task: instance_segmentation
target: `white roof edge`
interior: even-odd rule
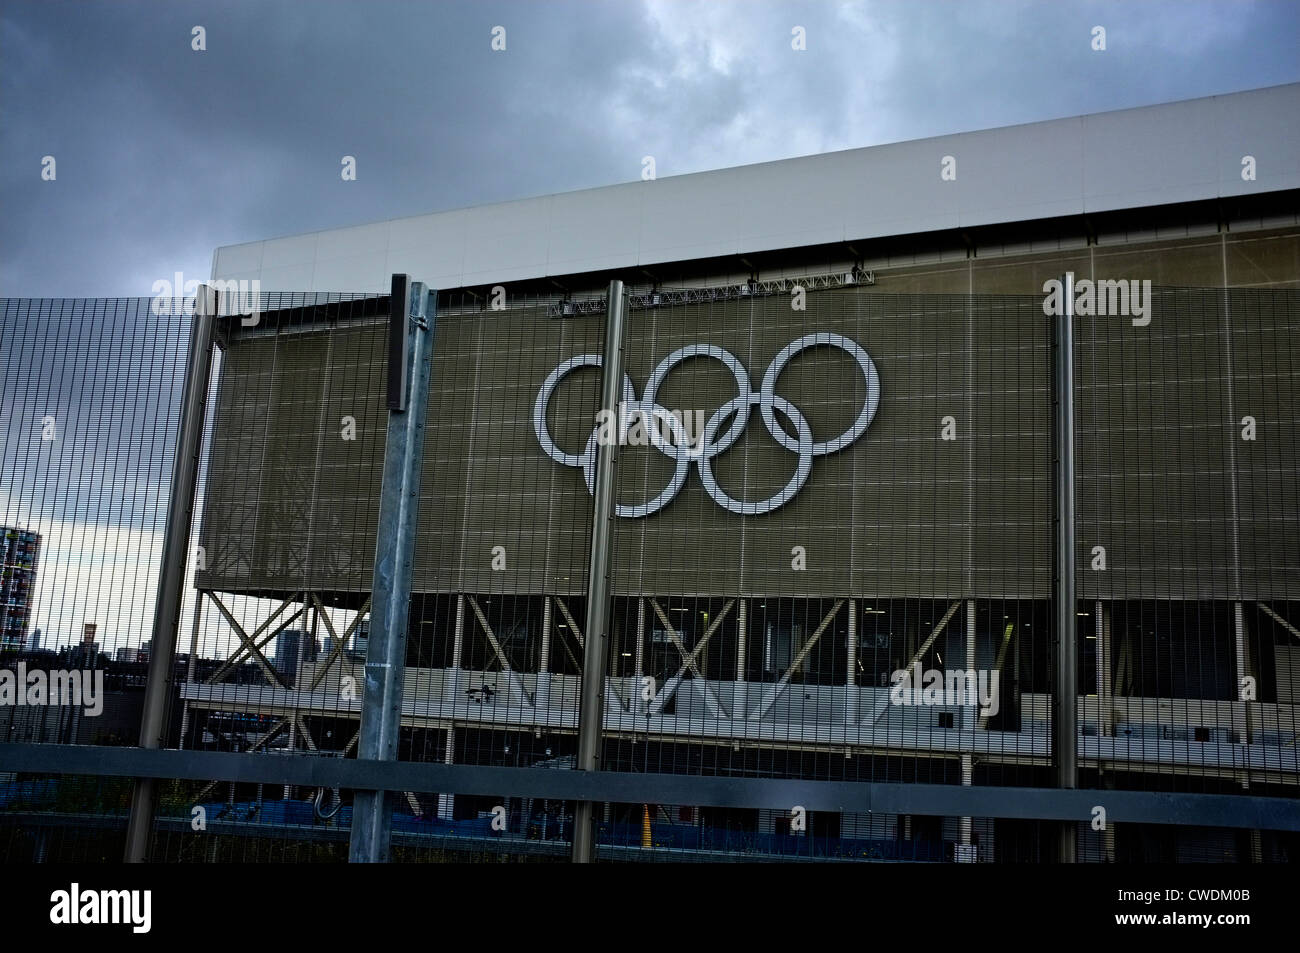
[[[214,253],[213,278],[260,278],[263,291],[383,291],[392,272],[408,272],[436,287],[449,288],[931,231],[1300,188],[1300,82],[1235,93],[777,160],[639,182],[623,183],[219,247]],[[1242,179],[1243,157],[1255,159],[1255,179]]]

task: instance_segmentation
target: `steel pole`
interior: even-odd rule
[[[1077,788],[1077,625],[1075,544],[1074,387],[1073,353],[1074,275],[1068,271],[1061,279],[1062,305],[1054,323],[1053,338],[1053,429],[1054,539],[1055,679],[1053,699],[1053,759],[1057,786],[1064,789]],[[1076,861],[1076,823],[1065,822],[1061,825],[1058,859],[1066,864]]]
[[[415,535],[417,528],[436,301],[435,293],[404,275],[393,276],[391,340],[402,337],[408,342],[390,353],[390,359],[407,363],[406,369],[390,368],[390,384],[406,393],[395,393],[391,388],[373,579],[372,613],[365,671],[357,758],[396,761],[399,736]],[[386,862],[391,838],[391,812],[387,790],[355,791],[349,855],[351,862]]]
[[[173,684],[173,672],[188,556],[214,344],[213,331],[216,308],[204,287],[196,298],[196,307],[191,330],[178,435],[165,528],[147,681],[141,719],[140,748],[161,749],[166,739],[168,710]],[[138,778],[134,785],[128,821],[124,859],[128,864],[147,861],[156,803],[155,779]]]
[[[614,441],[599,441],[594,488],[594,504],[583,666],[581,681],[576,769],[595,772],[600,769],[605,675],[607,667],[610,611],[610,557],[618,426]],[[607,317],[602,364],[602,411],[618,420],[622,373],[622,347],[624,318],[622,281],[610,281],[607,297]],[[594,803],[589,800],[576,803],[572,844],[572,858],[575,863],[594,862],[596,837]]]

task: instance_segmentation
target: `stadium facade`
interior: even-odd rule
[[[201,518],[203,612],[227,614],[231,596],[260,596],[277,614],[248,638],[260,645],[287,626],[308,627],[323,651],[265,685],[185,682],[187,745],[203,744],[202,724],[240,712],[287,719],[292,745],[343,749],[355,734],[362,661],[328,610],[347,610],[361,627],[368,607],[384,446],[387,290],[395,272],[439,289],[402,720],[402,758],[492,764],[559,763],[574,750],[606,285],[615,277],[628,287],[623,389],[627,434],[619,453],[604,764],[624,770],[1011,786],[1051,786],[1051,418],[1049,282],[1069,272],[1084,295],[1077,303],[1079,761],[1082,787],[1296,796],[1300,661],[1300,492],[1295,481],[1300,360],[1300,84],[1229,95],[608,187],[217,249],[213,279],[258,282],[266,300],[256,322],[226,322]],[[951,843],[963,858],[1033,857],[1036,835],[1018,822],[920,816],[819,814],[813,832],[859,842]],[[1294,857],[1288,834],[1096,829],[1079,824],[1085,857]],[[788,831],[782,811],[697,812],[670,810],[674,823]],[[669,424],[667,441],[637,440],[636,411]],[[925,694],[925,672],[953,681],[987,690]],[[439,799],[447,817],[483,808],[476,798]]]

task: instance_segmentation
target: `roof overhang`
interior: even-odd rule
[[[213,257],[213,278],[261,280],[261,291],[386,292],[392,273],[407,272],[436,288],[449,289],[746,255],[879,239],[1300,189],[1300,83],[1193,100],[850,150],[449,211],[217,248]],[[1254,156],[1254,179],[1242,177],[1245,156]],[[955,178],[942,178],[946,156],[955,160]]]

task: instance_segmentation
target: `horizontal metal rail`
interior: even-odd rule
[[[776,863],[937,862],[937,858],[903,858],[849,855],[673,847],[658,845],[651,848],[613,844],[596,844],[598,859],[631,862],[683,862]],[[571,850],[568,839],[539,840],[511,834],[474,835],[396,831],[392,835],[392,845],[465,854],[539,855],[567,859]],[[314,843],[341,843],[349,841],[349,827],[239,821],[209,820],[203,833],[211,837],[287,840]],[[124,828],[127,815],[25,812],[0,812],[0,826],[40,829],[88,828],[115,831]],[[176,834],[192,833],[191,819],[161,816],[155,821],[156,830]]]
[[[677,714],[646,716],[606,709],[604,716],[605,737],[646,738],[648,733],[664,740],[740,742],[789,749],[841,751],[847,747],[861,754],[899,754],[935,758],[972,754],[989,763],[1049,765],[1052,738],[1045,730],[1012,732],[873,725],[868,721],[859,725],[806,722],[753,721]],[[1079,765],[1156,772],[1174,765],[1187,769],[1187,775],[1239,779],[1248,771],[1252,781],[1295,785],[1300,778],[1300,754],[1296,748],[1222,741],[1203,742],[1092,735],[1079,737]],[[495,730],[541,729],[568,734],[576,730],[577,708],[483,705],[463,697],[444,701],[436,698],[404,702],[403,726],[468,727]],[[360,702],[340,700],[335,693],[278,689],[267,685],[183,685],[180,696],[202,710],[247,712],[281,717],[294,713],[356,719]],[[706,682],[722,695],[729,682]]]
[[[1091,821],[1095,805],[1105,808],[1108,823],[1164,824],[1262,830],[1300,831],[1300,802],[1291,798],[1161,792],[806,780],[459,765],[413,762],[385,762],[308,756],[14,743],[0,744],[0,770],[13,772],[269,783],[368,790],[410,791],[623,803],[650,803],[789,810],[797,805],[810,811]]]

